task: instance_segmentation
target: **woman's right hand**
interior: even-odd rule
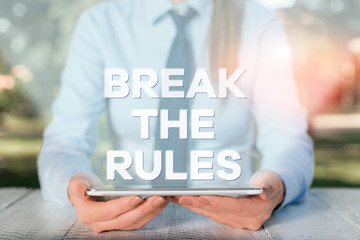
[[[91,186],[90,182],[84,174],[77,174],[72,177],[69,183],[68,190],[69,199],[75,208],[80,221],[87,224],[94,232],[100,232],[110,230],[130,230],[142,228],[154,218],[166,207],[169,202],[164,197],[154,196],[149,197],[144,200],[138,196],[128,196],[104,202],[95,201],[94,198],[88,195],[86,190]]]

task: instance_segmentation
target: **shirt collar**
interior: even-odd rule
[[[165,16],[170,10],[174,8],[174,6],[171,2],[170,0],[153,0],[149,1],[143,1],[147,4],[146,8],[147,6],[148,21],[153,24],[155,24]],[[212,6],[212,1],[210,0],[189,0],[185,3],[190,7],[193,8],[197,13],[197,15],[201,17],[205,15],[208,11],[204,10]]]

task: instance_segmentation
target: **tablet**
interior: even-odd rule
[[[91,196],[129,196],[133,195],[144,196],[169,196],[192,195],[206,195],[229,196],[238,196],[236,197],[244,196],[248,196],[257,195],[263,192],[263,189],[258,187],[254,188],[176,188],[178,187],[172,188],[122,188],[124,189],[114,188],[95,187],[87,189],[87,194]]]

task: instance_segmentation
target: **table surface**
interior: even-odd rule
[[[19,188],[2,188],[0,192],[0,239],[110,239],[114,238],[129,239],[360,239],[360,189],[311,189],[305,202],[288,206],[273,215],[263,226],[260,230],[256,231],[234,229],[214,222],[187,209],[172,203],[158,216],[143,229],[132,231],[113,231],[95,234],[86,225],[78,221],[76,214],[72,208],[63,207],[42,201],[41,195],[39,190]]]

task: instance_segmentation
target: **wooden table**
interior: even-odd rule
[[[98,239],[109,239],[113,238],[130,239],[360,239],[360,189],[312,189],[306,201],[302,203],[289,206],[274,214],[264,225],[261,229],[255,232],[248,230],[239,230],[216,223],[206,218],[196,214],[187,209],[171,203],[162,213],[144,228],[136,231],[114,231],[97,234],[92,232],[86,225],[78,221],[73,209],[43,202],[39,190],[16,188],[5,188],[0,190],[0,239]]]

